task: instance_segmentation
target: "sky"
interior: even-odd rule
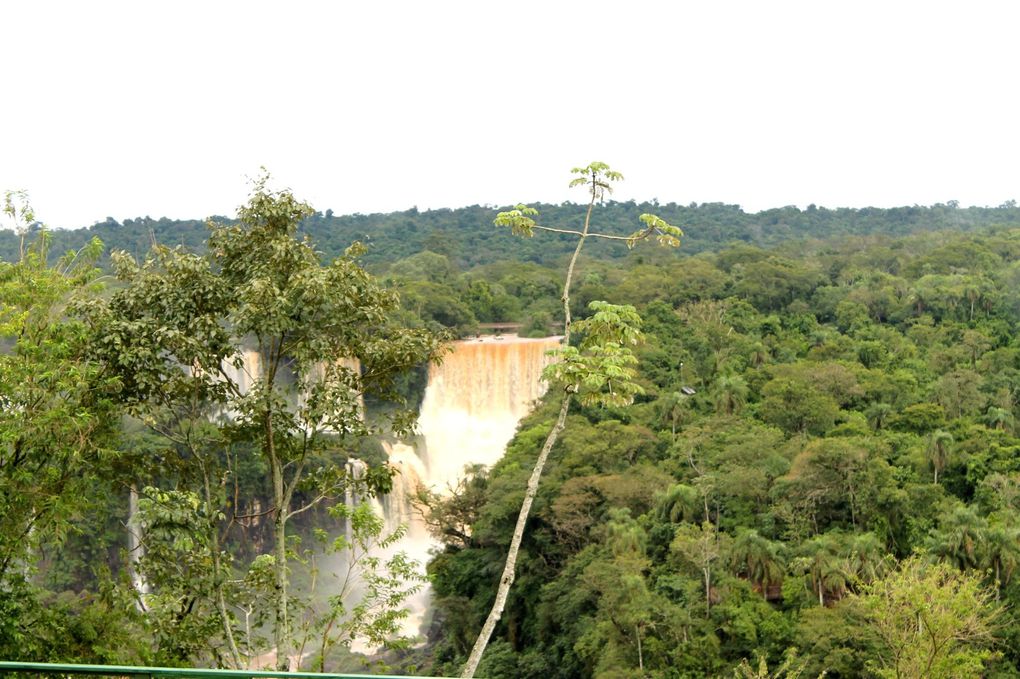
[[[567,189],[570,168],[601,160],[626,176],[613,198],[683,203],[726,202],[753,211],[782,206],[885,207],[958,201],[962,205],[996,205],[1019,196],[1020,125],[1016,107],[1020,3],[909,1],[801,2],[487,1],[235,2],[223,0],[145,2],[9,0],[0,7],[0,190],[27,190],[38,218],[53,227],[80,227],[110,218],[232,216],[261,167],[316,208],[341,214],[585,199],[580,189]]]

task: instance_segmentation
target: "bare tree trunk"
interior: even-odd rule
[[[210,524],[211,549],[216,586],[216,604],[223,628],[234,669],[241,669],[242,662],[241,657],[233,632],[224,594],[222,566],[218,529],[215,524]],[[206,506],[208,515],[213,516],[213,501],[211,484],[207,468],[203,464],[203,475]]]
[[[710,569],[707,567],[703,569],[706,595],[706,619],[710,617],[711,605],[711,582]]]
[[[643,677],[644,676],[643,657],[641,635],[641,631],[639,626],[636,626],[635,631],[636,631],[637,645],[639,665],[639,669]]]
[[[479,635],[460,677],[468,678],[473,677],[492,633],[503,612],[510,588],[515,577],[516,562],[528,517],[548,455],[564,427],[572,396],[569,392],[564,394],[557,421],[550,432],[541,451],[529,480],[524,500],[522,504],[493,606]]]
[[[230,618],[227,609],[224,595],[222,589],[222,584],[217,587],[217,607],[220,615],[233,664],[233,669],[242,669],[242,660],[230,623]]]
[[[274,520],[274,580],[276,606],[274,632],[274,640],[276,647],[277,671],[288,671],[288,651],[290,643],[290,637],[288,613],[287,586],[286,524],[285,489],[282,465],[276,455],[271,423],[267,425],[269,457],[271,469],[275,507]]]
[[[529,514],[547,458],[564,427],[572,396],[571,391],[565,391],[563,395],[559,415],[544,444],[531,475],[508,552],[506,561],[492,608],[478,636],[461,674],[462,678],[472,678],[505,606],[509,591],[515,577],[516,560]],[[564,314],[564,346],[569,346],[571,331],[570,290],[575,267],[586,238],[589,233],[591,217],[596,198],[595,176],[593,174],[591,199],[588,206],[583,227],[576,246],[568,265],[561,297]]]

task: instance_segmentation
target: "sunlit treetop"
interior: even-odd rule
[[[626,242],[628,248],[633,248],[638,242],[653,238],[663,247],[678,247],[683,233],[681,229],[652,214],[642,214],[639,218],[645,227],[637,230],[627,236],[618,236],[588,231],[588,218],[583,230],[555,228],[541,225],[537,222],[539,211],[523,204],[517,204],[513,209],[498,213],[494,221],[495,226],[509,227],[514,235],[532,238],[535,230],[539,230],[576,235],[583,238],[588,236],[608,240],[618,240]],[[579,175],[570,182],[569,187],[587,186],[590,194],[589,215],[591,206],[597,201],[602,201],[607,193],[612,193],[612,183],[623,180],[623,174],[613,170],[605,163],[595,161],[584,167],[576,167],[571,170],[572,174]]]

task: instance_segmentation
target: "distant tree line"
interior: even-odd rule
[[[825,239],[878,234],[901,236],[917,232],[943,230],[968,231],[995,226],[1020,226],[1020,210],[1013,200],[996,207],[960,207],[953,201],[937,205],[890,208],[866,208],[782,207],[749,214],[736,205],[709,203],[687,205],[609,201],[597,207],[597,218],[610,234],[627,235],[642,213],[655,213],[671,224],[684,224],[689,235],[683,244],[686,255],[718,250],[736,241],[766,248],[795,240]],[[548,233],[549,238],[521,242],[504,231],[488,228],[497,214],[508,207],[472,206],[454,209],[416,210],[376,214],[335,215],[331,210],[315,213],[302,222],[301,231],[309,235],[326,257],[338,256],[354,241],[363,242],[369,249],[362,261],[371,268],[427,250],[446,256],[460,268],[510,261],[552,264],[572,250],[571,238]],[[53,253],[81,248],[96,236],[112,251],[122,250],[141,258],[154,243],[202,250],[209,232],[205,221],[142,217],[119,222],[110,217],[87,228],[53,231]],[[580,227],[578,206],[570,203],[534,206],[551,222],[573,228]],[[18,239],[12,231],[0,231],[0,258],[12,262],[18,255]],[[594,243],[589,256],[610,259],[624,256],[608,243]],[[214,217],[218,223],[231,223],[229,219]]]

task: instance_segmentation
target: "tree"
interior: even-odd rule
[[[850,540],[845,558],[845,569],[851,588],[856,589],[877,579],[887,574],[895,563],[895,559],[887,552],[886,547],[878,536],[872,532],[854,534]]]
[[[356,639],[377,647],[387,644],[405,647],[409,640],[399,637],[401,622],[410,612],[401,606],[407,597],[419,591],[426,578],[417,571],[419,565],[400,551],[385,559],[379,556],[380,551],[391,549],[404,534],[407,527],[402,526],[392,533],[385,533],[384,521],[366,500],[352,507],[343,504],[330,507],[329,514],[344,521],[349,528],[347,534],[333,539],[329,551],[340,556],[345,562],[339,572],[331,573],[338,581],[331,587],[326,609],[311,620],[310,632],[314,632],[317,649],[317,672],[324,672],[328,650],[338,644],[349,648]],[[303,639],[298,655],[302,657],[305,643]]]
[[[746,401],[748,393],[747,383],[741,377],[732,375],[722,375],[716,382],[715,389],[716,409],[718,413],[730,415],[737,413],[742,408]]]
[[[979,576],[959,572],[953,566],[943,563],[928,564],[916,556],[901,562],[897,571],[867,586],[859,599],[868,615],[871,628],[882,642],[879,658],[874,667],[878,676],[900,679],[960,679],[983,676],[984,663],[994,656],[989,649],[999,613],[992,601],[992,595],[982,587]]]
[[[762,536],[755,529],[741,528],[730,543],[729,558],[732,567],[736,574],[747,578],[761,593],[764,599],[768,599],[769,588],[782,582],[784,571],[784,562],[780,552],[781,545]]]
[[[988,427],[996,430],[1005,431],[1011,427],[1013,418],[1009,410],[1000,407],[990,406],[986,412],[985,421]]]
[[[938,484],[939,480],[939,473],[944,470],[950,460],[954,441],[953,437],[950,433],[943,430],[938,430],[933,432],[930,438],[926,453],[934,471],[933,483]]]
[[[1005,511],[996,514],[990,524],[986,536],[986,561],[992,570],[996,592],[996,599],[998,600],[1002,589],[1009,583],[1016,570],[1020,565],[1020,530],[1017,526],[1017,517],[1014,511]]]
[[[787,651],[782,662],[771,672],[768,666],[766,654],[758,654],[757,667],[752,667],[748,659],[744,658],[734,671],[734,679],[798,679],[804,673],[804,662],[797,662],[797,651],[794,647]],[[824,671],[817,678],[821,679],[826,675]]]
[[[762,419],[792,434],[805,432],[817,435],[822,435],[834,426],[840,408],[831,395],[822,392],[800,376],[776,377],[765,385],[762,392],[763,397],[759,411]]]
[[[684,523],[677,528],[670,550],[682,564],[697,570],[703,581],[704,589],[706,618],[710,615],[712,599],[712,574],[713,562],[719,558],[724,550],[722,538],[715,525],[706,520],[700,526]]]
[[[662,521],[672,523],[679,523],[683,521],[697,523],[697,515],[705,516],[702,510],[703,505],[702,496],[698,489],[685,484],[673,484],[658,498],[657,507],[658,518]]]
[[[21,240],[20,259],[14,263],[0,262],[0,621],[0,654],[26,654],[23,624],[37,612],[45,619],[43,609],[27,615],[24,607],[33,606],[30,577],[36,570],[40,545],[65,540],[77,518],[90,504],[97,479],[110,468],[117,422],[110,398],[116,387],[87,356],[87,334],[83,325],[67,315],[67,307],[75,297],[93,292],[98,273],[94,266],[103,246],[97,238],[80,250],[70,252],[48,267],[50,236],[44,229],[36,232],[34,240],[26,245],[25,239],[35,218],[23,194],[8,194],[2,212],[13,220]],[[45,636],[44,622],[35,622],[33,634]]]
[[[599,676],[637,672],[643,675],[654,659],[646,651],[646,637],[655,631],[656,619],[662,617],[661,603],[649,588],[645,576],[650,564],[645,551],[646,535],[626,509],[610,510],[606,531],[606,553],[603,558],[594,560],[584,571],[582,583],[597,594],[598,611],[595,623],[584,637],[577,642],[579,646],[594,657],[595,671]]]
[[[97,239],[80,251],[67,253],[54,267],[47,267],[50,236],[43,230],[27,248],[23,245],[20,262],[0,264],[0,365],[0,570],[0,583],[12,567],[29,568],[31,547],[50,532],[62,533],[73,510],[83,504],[82,489],[99,463],[112,430],[108,397],[111,384],[102,382],[96,366],[86,360],[82,325],[66,317],[66,308],[73,295],[88,291],[98,273],[93,266],[103,247]],[[35,220],[30,207],[16,205],[14,196],[7,194],[4,213],[16,221]],[[28,225],[18,231],[24,236]]]
[[[841,598],[846,588],[848,579],[844,563],[840,556],[842,535],[837,533],[829,533],[813,537],[801,546],[801,555],[793,561],[794,568],[806,574],[817,597],[820,607],[827,604],[826,594],[830,595],[828,601]]]
[[[142,535],[146,551],[137,559],[133,575],[154,586],[151,592],[137,593],[154,646],[153,660],[160,665],[173,666],[183,664],[216,644],[213,640],[220,634],[231,634],[230,626],[223,627],[224,618],[216,605],[226,606],[223,583],[227,575],[224,571],[224,555],[219,552],[216,532],[209,530],[211,519],[206,513],[208,506],[198,493],[186,490],[162,490],[146,486],[139,497],[137,513],[130,520]],[[233,636],[227,636],[232,662],[239,667],[239,652]]]
[[[987,398],[981,391],[984,379],[979,373],[968,369],[960,369],[948,373],[942,376],[935,385],[935,395],[938,403],[942,405],[950,418],[954,418],[976,414],[985,407]]]
[[[928,546],[932,554],[946,561],[962,571],[982,568],[986,560],[986,543],[988,535],[988,523],[986,519],[978,515],[973,507],[960,505],[954,508],[952,512],[945,511],[940,518],[940,525],[938,531],[932,530],[928,540]]]
[[[892,406],[886,403],[881,402],[870,405],[865,413],[869,424],[873,430],[877,431],[884,430],[893,411]]]
[[[805,510],[817,529],[834,520],[849,518],[851,526],[857,527],[862,511],[862,498],[879,479],[877,474],[883,465],[866,447],[871,442],[853,437],[841,437],[809,441],[794,459],[789,473],[781,479],[779,487],[794,505]]]
[[[561,298],[564,317],[564,339],[558,362],[551,365],[546,377],[561,393],[559,414],[542,447],[530,476],[492,608],[480,632],[462,672],[462,677],[473,677],[486,646],[501,616],[515,576],[516,561],[530,511],[548,455],[565,427],[567,414],[573,399],[577,398],[585,405],[626,405],[640,389],[632,380],[634,359],[631,349],[640,339],[639,318],[632,306],[619,307],[601,302],[592,304],[594,315],[586,321],[572,325],[570,292],[575,268],[584,244],[589,237],[624,242],[631,248],[639,241],[654,237],[661,245],[676,247],[682,234],[680,229],[651,214],[643,214],[640,218],[646,227],[625,237],[591,232],[591,219],[594,208],[612,188],[612,182],[622,180],[623,175],[601,162],[592,162],[587,166],[571,170],[576,176],[570,183],[570,187],[585,186],[590,194],[582,229],[578,230],[542,226],[536,222],[537,210],[522,205],[496,216],[495,225],[509,227],[514,234],[531,237],[536,230],[576,236],[577,243],[567,267]],[[576,330],[585,337],[577,347],[571,346],[572,333]]]
[[[193,402],[233,416],[220,429],[229,440],[249,444],[268,471],[271,505],[265,512],[272,519],[272,577],[273,635],[280,669],[285,671],[294,640],[289,597],[290,544],[288,521],[318,504],[343,492],[350,482],[342,463],[358,440],[385,428],[362,418],[364,393],[400,403],[394,380],[400,374],[439,355],[439,338],[425,331],[400,328],[389,318],[400,302],[395,293],[380,286],[357,263],[365,249],[357,243],[324,267],[308,239],[296,239],[298,224],[315,212],[288,191],[271,191],[263,175],[232,225],[210,224],[209,252],[202,256],[158,246],[141,266],[122,252],[113,258],[124,289],[81,310],[92,326],[96,358],[121,381],[124,404],[149,421],[168,416],[175,422],[174,435],[188,441],[193,428],[181,415]],[[409,432],[414,415],[397,407],[385,427],[399,435]],[[386,487],[389,477],[386,472],[373,475],[376,490]]]

